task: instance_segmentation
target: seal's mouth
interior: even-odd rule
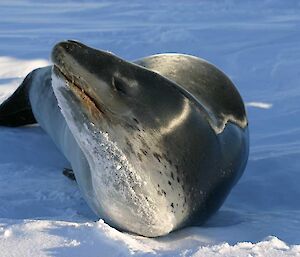
[[[73,76],[68,76],[66,72],[64,72],[57,64],[53,64],[53,73],[58,77],[65,81],[66,86],[78,99],[89,111],[92,115],[95,118],[103,115],[104,113],[104,109],[101,104],[92,97],[89,93],[85,91],[83,87],[78,84],[75,80]]]

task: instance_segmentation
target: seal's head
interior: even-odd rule
[[[110,53],[94,49],[74,41],[66,41],[56,45],[52,51],[53,69],[52,84],[60,107],[68,125],[90,166],[90,171],[77,170],[74,166],[75,175],[81,172],[89,172],[95,200],[94,211],[109,223],[117,227],[146,236],[157,236],[166,234],[173,230],[196,221],[202,222],[221,205],[233,183],[218,181],[222,156],[218,138],[212,124],[214,119],[193,96],[172,81],[152,71],[121,59]],[[226,179],[233,180],[237,173],[229,172]],[[211,206],[204,204],[211,199],[218,198]],[[217,196],[211,192],[218,190]]]

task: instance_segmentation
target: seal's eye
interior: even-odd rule
[[[128,86],[121,80],[115,77],[112,77],[112,85],[115,91],[116,91],[122,94],[127,95],[128,91],[127,93],[127,88]]]

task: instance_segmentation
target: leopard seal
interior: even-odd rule
[[[0,105],[0,126],[20,126],[37,122],[49,135],[57,146],[70,162],[80,189],[85,199],[93,211],[107,223],[121,230],[149,237],[157,237],[186,226],[202,224],[219,209],[234,185],[243,173],[248,157],[248,123],[243,102],[238,92],[227,76],[214,66],[202,59],[192,56],[180,54],[163,54],[146,57],[132,62],[126,61],[108,52],[95,49],[75,41],[63,41],[54,46],[51,54],[53,65],[32,71],[11,97]]]

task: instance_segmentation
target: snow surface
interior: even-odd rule
[[[130,60],[153,54],[165,52],[179,52],[195,55],[206,59],[215,64],[231,77],[246,102],[249,118],[251,142],[249,162],[244,175],[218,213],[204,227],[193,227],[178,231],[161,238],[151,239],[119,232],[95,217],[82,198],[76,184],[62,175],[62,169],[69,165],[47,136],[37,125],[19,128],[0,128],[0,256],[128,256],[134,254],[140,256],[276,256],[300,256],[300,102],[300,2],[291,0],[287,1],[171,1],[103,1],[89,0],[65,1],[1,0],[0,6],[0,96],[3,101],[18,85],[24,76],[33,68],[47,65],[51,47],[58,41],[66,39],[76,39],[98,48],[111,51],[118,55]]]

